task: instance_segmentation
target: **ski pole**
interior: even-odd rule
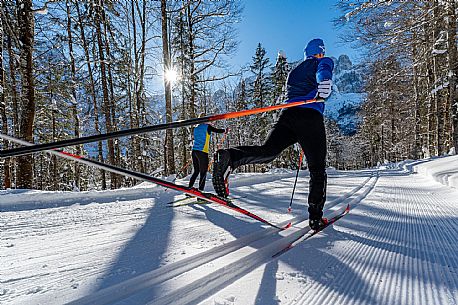
[[[184,172],[190,164],[192,160],[189,160],[180,170],[175,176],[172,180],[172,182],[175,182],[182,173],[184,173]]]
[[[118,131],[102,134],[65,140],[40,144],[32,144],[28,146],[0,151],[0,157],[8,157],[29,154],[40,151],[67,147],[68,146],[77,145],[104,140],[156,131],[170,129],[187,126],[220,120],[236,118],[275,110],[293,107],[310,103],[323,102],[325,101],[321,99],[313,99],[311,100],[295,102],[259,108],[245,110],[227,113],[208,116],[200,118],[195,118],[167,123],[137,128]]]
[[[290,202],[288,209],[288,212],[291,213],[292,209],[292,204],[294,195],[297,182],[299,172],[302,164],[303,158],[303,151],[301,150],[299,159],[299,163],[298,168],[296,174],[293,190]]]
[[[177,175],[177,177],[181,174],[185,172],[185,171],[189,166],[192,162],[192,160],[188,160],[190,161],[186,161],[188,162],[182,167]]]

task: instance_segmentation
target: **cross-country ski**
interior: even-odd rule
[[[292,248],[300,242],[312,237],[320,232],[330,225],[334,224],[335,222],[350,212],[350,205],[348,205],[342,209],[339,213],[330,218],[324,218],[324,221],[322,225],[317,229],[312,229],[308,230],[305,234],[302,235],[292,242],[286,247],[284,248],[280,251],[276,253],[273,257],[277,257],[277,256],[281,255]]]

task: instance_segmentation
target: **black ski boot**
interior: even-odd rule
[[[312,202],[309,202],[309,206],[308,210],[309,214],[309,225],[312,230],[318,231],[324,227],[327,223],[328,222],[326,218],[323,218],[323,211],[324,201],[321,201],[321,202],[317,204]]]
[[[327,225],[328,221],[326,218],[321,218],[319,219],[309,219],[309,225],[311,229],[315,231],[319,231],[321,229],[325,226]]]
[[[231,159],[229,151],[223,149],[217,151],[214,156],[214,160],[212,180],[213,186],[217,194],[222,197],[226,197],[229,195],[228,180],[229,175],[231,172]]]

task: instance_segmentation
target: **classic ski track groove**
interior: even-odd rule
[[[312,284],[303,288],[302,292],[286,304],[444,304],[458,304],[458,278],[456,274],[458,267],[458,256],[456,250],[458,238],[451,233],[458,231],[458,225],[450,220],[450,215],[455,215],[450,203],[442,199],[440,195],[431,194],[418,187],[416,189],[386,181],[382,178],[379,187],[394,186],[392,191],[383,202],[391,206],[382,213],[365,217],[373,220],[370,230],[359,232],[358,239],[367,239],[366,244],[351,239],[349,246],[345,245],[338,260],[359,275],[364,275],[363,281],[356,276],[350,281],[342,281],[349,278],[342,272],[331,281],[334,285],[345,285],[338,288],[355,294],[344,294],[332,293],[332,285],[324,285],[316,281]],[[325,271],[334,266],[329,258],[322,261],[322,267]],[[370,200],[376,200],[370,196],[364,201],[370,203],[361,208],[371,208]],[[409,176],[411,185],[415,185],[415,177]],[[405,248],[405,251],[394,251],[400,247]],[[366,287],[360,286],[366,282]],[[416,291],[420,295],[413,295]],[[376,190],[371,194],[377,194]]]
[[[376,182],[370,177],[346,194],[326,204],[327,208],[337,207],[343,201],[360,202],[357,208],[351,207],[350,214],[339,220],[333,230],[329,230],[332,240],[339,243],[338,251],[330,248],[331,253],[319,261],[320,268],[331,271],[342,265],[355,275],[350,277],[344,272],[338,272],[330,279],[304,281],[293,299],[282,300],[282,304],[410,304],[437,304],[458,305],[458,236],[458,221],[449,215],[456,215],[457,200],[452,201],[442,194],[443,186],[431,186],[424,178],[412,175],[396,176],[382,174]],[[73,304],[90,304],[83,301],[92,300],[94,305],[115,302],[121,304],[128,297],[148,297],[148,288],[177,287],[163,291],[151,304],[195,304],[205,300],[205,304],[213,304],[212,297],[226,287],[251,271],[273,260],[263,255],[269,246],[268,241],[278,234],[276,229],[266,228],[187,258],[169,264],[137,277],[79,299]],[[127,237],[112,241],[102,242],[107,233],[102,230],[77,230],[82,234],[71,241],[59,240],[59,247],[68,247],[69,254],[55,256],[60,259],[86,255],[94,249],[75,251],[77,245],[90,235],[99,236],[102,240],[95,252],[102,253],[99,249],[118,247],[127,242],[142,242],[142,240],[131,240]],[[57,271],[64,274],[72,271],[74,282],[83,282],[86,277],[113,271],[109,265],[97,264],[97,259],[91,263],[87,259],[81,264],[65,264]],[[9,229],[15,227],[15,231],[7,230],[8,237],[25,231],[27,214],[16,213],[12,226],[0,221],[0,225]],[[21,247],[21,252],[32,251],[33,262],[25,261],[20,268],[26,271],[28,264],[44,262],[49,254],[43,249],[37,251],[31,246]],[[48,273],[44,270],[25,278],[30,280],[17,282],[26,284],[16,289],[25,292],[35,289],[34,279]],[[51,276],[43,290],[58,293],[60,276]],[[124,216],[132,216],[131,220],[137,218],[128,212],[118,211],[105,225],[125,221]],[[105,297],[99,292],[109,292],[109,288],[126,288],[122,294],[115,290],[108,302],[98,302]],[[40,223],[36,221],[36,228],[29,227],[30,231],[27,235],[40,238],[44,231],[40,231]],[[86,220],[77,217],[69,228],[83,228]],[[242,248],[260,243],[252,253],[242,256]],[[52,222],[48,227],[52,235],[60,224]],[[207,270],[206,274],[193,276],[200,266]],[[306,243],[313,247],[320,239],[311,238]],[[295,217],[296,229],[305,218]],[[145,206],[151,209],[151,201],[140,207],[139,217]],[[20,272],[17,279],[10,277],[4,283],[20,280]],[[176,212],[190,214],[192,210],[187,208]],[[42,217],[47,217],[47,210],[37,209],[38,214],[43,211]],[[5,294],[2,299],[0,288],[0,300],[10,301]],[[215,262],[210,272],[206,264]],[[236,248],[230,250],[223,247],[231,244]],[[222,265],[216,260],[227,257]],[[197,233],[203,225],[194,225]],[[182,281],[190,274],[191,282]],[[141,223],[128,230],[137,230]],[[97,219],[97,215],[91,215],[89,220]],[[239,258],[231,258],[231,251]],[[373,188],[366,196],[361,194]],[[187,265],[193,257],[193,265]],[[296,250],[291,248],[285,255]],[[299,243],[297,251],[302,251]],[[158,274],[160,278],[151,278]],[[0,253],[0,259],[5,256]]]
[[[207,275],[200,278],[189,284],[179,288],[147,304],[150,305],[161,305],[172,304],[176,305],[185,304],[195,304],[204,300],[225,287],[225,286],[242,277],[249,272],[266,263],[273,260],[279,259],[280,256],[272,259],[272,256],[285,247],[289,245],[289,243],[297,238],[296,236],[301,235],[309,230],[308,225],[294,232],[284,231],[287,235],[273,242],[267,243],[259,248],[254,252],[233,262],[223,266],[219,269],[214,271]],[[365,181],[366,182],[356,193],[360,192],[364,187],[368,188],[355,198],[347,198],[352,205],[356,204],[366,197],[368,193],[372,190],[378,178],[374,177]],[[336,202],[333,206],[345,207],[348,203],[344,201],[342,202]],[[374,183],[367,183],[372,179]],[[329,207],[328,210],[333,207]]]
[[[70,303],[71,304],[90,304],[95,302],[98,304],[107,304],[111,302],[118,301],[147,288],[154,286],[160,285],[196,268],[229,254],[233,254],[255,242],[265,239],[272,238],[278,230],[273,228],[265,228],[248,235],[239,238],[227,244],[211,249],[188,258],[165,266],[135,278],[100,291],[93,294]],[[202,277],[194,282],[179,289],[187,291],[186,294],[192,294],[196,298],[201,299],[205,295],[208,297],[206,290],[209,281],[213,283],[218,282],[220,272],[225,269],[234,270],[227,265],[207,276]],[[360,191],[369,184],[370,181],[376,179],[371,175],[351,191],[328,203],[327,204],[326,211],[342,203]],[[175,297],[176,289],[174,291],[154,301],[152,304],[185,304],[190,301],[181,296]],[[259,261],[255,259],[253,264],[241,268],[237,267],[235,271],[237,277],[241,277],[244,273],[240,271],[247,269],[255,268],[259,266]],[[297,224],[306,220],[306,217],[297,217],[292,220],[293,224]],[[268,260],[272,260],[271,256],[279,250],[273,246],[269,255]],[[239,260],[231,264],[237,264],[246,265],[243,260]],[[262,253],[262,249],[268,247],[269,243],[262,248],[258,248],[256,252]],[[229,271],[228,276],[233,276]],[[213,279],[207,278],[213,275]],[[357,201],[362,200],[357,197]],[[284,236],[282,240],[287,240]],[[282,244],[287,245],[286,241]],[[122,294],[118,293],[122,290]],[[264,259],[262,263],[266,262]]]

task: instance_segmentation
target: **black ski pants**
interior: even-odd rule
[[[327,151],[326,140],[326,136],[323,115],[316,110],[307,108],[294,107],[282,111],[281,115],[268,136],[264,144],[260,146],[240,146],[229,149],[233,169],[246,164],[252,164],[267,163],[273,160],[286,148],[298,142],[301,146],[307,161],[310,174],[308,204],[309,202],[309,213],[311,219],[320,219],[323,214],[322,210],[326,199],[326,185],[327,181],[326,168],[326,155]]]
[[[199,190],[204,190],[206,178],[206,175],[208,170],[209,160],[208,153],[203,152],[203,151],[194,150],[192,151],[193,173],[189,182],[189,187],[193,187],[193,186],[198,175],[200,174],[199,186]]]

